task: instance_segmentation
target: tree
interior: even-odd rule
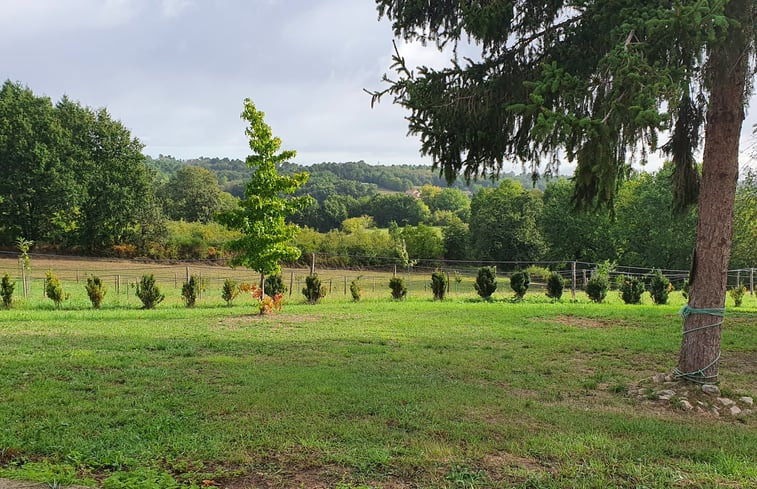
[[[731,263],[732,267],[740,268],[745,267],[754,267],[757,263],[757,169],[748,169],[745,176],[736,193],[734,215],[734,237]]]
[[[389,223],[393,221],[403,225],[416,225],[427,220],[430,216],[430,212],[427,205],[420,200],[409,195],[396,193],[397,194],[379,194],[371,198],[367,206],[366,213],[373,216],[377,225],[381,227],[386,227]]]
[[[675,165],[674,194],[679,208],[698,200],[699,209],[689,302],[677,371],[678,377],[699,382],[717,381],[722,323],[696,310],[724,308],[738,165],[739,139],[755,61],[754,0],[704,2],[624,0],[477,2],[409,2],[398,0],[377,0],[379,14],[392,20],[395,36],[456,47],[461,39],[481,48],[481,56],[460,63],[456,55],[450,66],[438,70],[424,67],[412,72],[397,51],[393,65],[399,76],[385,91],[374,93],[374,101],[386,92],[409,111],[409,132],[421,135],[421,153],[432,156],[435,167],[451,181],[461,172],[466,179],[498,172],[505,160],[516,159],[526,162],[536,176],[544,156],[549,155],[543,173],[555,173],[561,155],[575,162],[575,203],[581,207],[613,203],[619,182],[627,175],[634,156],[658,150],[658,132],[669,129],[672,138],[662,148],[670,154]],[[694,158],[703,125],[705,136],[701,184]]]
[[[579,212],[573,209],[571,203],[574,187],[573,183],[567,179],[562,178],[551,181],[547,186],[543,195],[543,212],[540,221],[540,228],[547,243],[548,249],[546,256],[549,260],[558,261],[573,261],[596,262],[615,258],[615,251],[609,231],[612,227],[609,213],[605,209],[593,211]]]
[[[533,192],[524,190],[519,182],[505,179],[497,189],[483,189],[474,196],[471,203],[470,234],[472,251],[476,258],[482,260],[509,261],[534,261],[540,259],[547,247],[537,225],[542,209],[541,197]]]
[[[238,209],[219,215],[218,221],[230,228],[238,230],[244,235],[239,239],[231,241],[226,246],[235,254],[231,261],[232,266],[241,265],[260,272],[262,276],[280,272],[280,260],[295,261],[300,255],[300,250],[291,242],[297,232],[298,227],[285,221],[288,217],[308,206],[313,200],[308,196],[292,197],[296,190],[308,180],[308,173],[298,173],[291,176],[278,175],[277,166],[294,157],[297,152],[289,150],[280,151],[282,141],[272,135],[272,130],[264,121],[264,113],[257,110],[251,99],[245,99],[241,117],[249,123],[245,131],[253,154],[247,157],[246,164],[255,171],[245,189],[245,196]]]
[[[616,219],[611,228],[618,254],[618,263],[622,265],[674,269],[685,269],[690,266],[691,252],[694,241],[694,231],[696,223],[696,209],[692,208],[683,213],[676,215],[672,212],[672,193],[671,189],[672,169],[670,165],[666,165],[655,174],[643,173],[623,183],[619,191],[615,208]]]
[[[204,168],[196,166],[184,166],[175,173],[162,188],[160,193],[164,203],[166,214],[169,218],[176,220],[196,221],[206,223],[212,221],[214,216],[221,208],[221,192],[216,175]]]

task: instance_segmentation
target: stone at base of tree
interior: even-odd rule
[[[732,406],[731,406],[729,411],[732,416],[737,416],[742,413],[742,411],[738,406],[734,405]]]
[[[687,400],[684,399],[680,401],[680,405],[683,410],[686,411],[690,411],[694,408],[691,403]]]
[[[720,390],[716,385],[708,384],[704,384],[701,388],[703,393],[713,396],[719,397],[720,395]]]
[[[735,405],[735,402],[732,400],[728,398],[722,398],[720,397],[716,400],[724,406],[727,407]]]
[[[671,390],[661,390],[656,393],[658,397],[658,399],[663,400],[670,400],[676,394],[675,391]]]
[[[751,406],[754,404],[753,398],[744,396],[746,397],[743,397],[739,398],[739,401],[746,405]]]

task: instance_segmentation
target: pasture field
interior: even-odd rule
[[[680,340],[679,295],[667,306],[624,306],[612,291],[609,304],[592,304],[585,301],[549,303],[541,294],[529,294],[523,303],[511,303],[509,291],[490,303],[462,293],[442,302],[431,301],[429,291],[402,302],[389,301],[387,293],[355,303],[336,295],[313,307],[293,297],[278,315],[256,316],[247,297],[226,308],[217,290],[209,289],[193,310],[182,306],[178,291],[166,284],[168,298],[154,310],[141,310],[134,296],[107,294],[102,310],[91,310],[81,284],[66,275],[64,284],[72,298],[56,311],[39,288],[9,311],[0,310],[0,477],[118,488],[228,487],[439,488],[669,488],[748,488],[757,486],[757,416],[735,418],[682,411],[665,402],[637,398],[639,383],[676,365]],[[721,371],[723,395],[757,397],[757,303],[748,296],[740,309],[729,307],[723,333]]]

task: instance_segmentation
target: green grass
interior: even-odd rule
[[[547,302],[536,297],[516,305],[507,301],[481,302],[470,296],[439,302],[419,298],[401,302],[373,299],[357,303],[332,299],[314,307],[292,301],[275,317],[254,316],[247,297],[228,309],[213,291],[194,310],[182,307],[176,291],[152,312],[138,309],[136,299],[106,297],[102,311],[88,310],[86,298],[76,295],[59,312],[37,298],[0,313],[0,477],[67,483],[101,484],[108,488],[147,488],[200,487],[208,478],[228,487],[430,487],[461,488],[752,487],[757,479],[757,424],[754,417],[741,422],[655,408],[628,395],[630,385],[675,365],[680,341],[679,305],[663,306]],[[723,336],[722,379],[731,393],[757,395],[757,308],[747,301],[740,310],[729,309]]]

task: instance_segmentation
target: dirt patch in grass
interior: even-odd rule
[[[319,320],[324,316],[308,314],[279,316],[275,314],[271,315],[249,314],[235,316],[219,319],[218,324],[222,326],[240,327],[252,325],[282,326],[284,327],[311,323]]]
[[[484,457],[482,464],[482,468],[486,472],[489,479],[493,481],[499,481],[520,482],[527,473],[544,473],[557,474],[557,469],[533,457],[524,457],[504,452]]]
[[[547,319],[542,319],[543,322],[553,323],[567,326],[596,329],[602,329],[614,327],[632,327],[637,325],[625,322],[621,323],[613,320],[600,318],[589,318],[570,315],[560,315]]]

